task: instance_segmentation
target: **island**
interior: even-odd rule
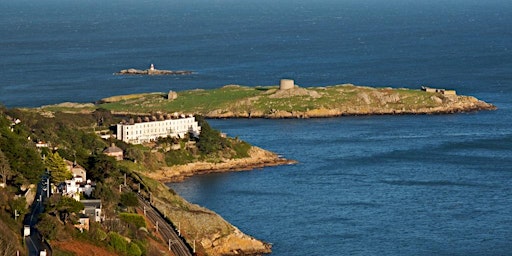
[[[82,104],[66,103],[41,107],[51,111],[83,112],[92,111],[98,108],[103,108],[111,111],[115,114],[149,115],[161,112],[178,112],[201,115],[208,118],[315,118],[366,115],[446,114],[487,110],[495,110],[496,106],[471,96],[458,95],[455,90],[419,86],[415,89],[384,87],[357,86],[352,84],[342,84],[329,86],[307,87],[301,87],[295,84],[293,80],[283,79],[279,85],[259,86],[226,85],[220,88],[207,90],[199,89],[176,92],[176,91],[135,94],[115,96],[102,99],[93,104]]]
[[[193,73],[192,71],[182,70],[175,71],[173,70],[160,70],[155,68],[153,63],[151,64],[149,69],[141,70],[132,68],[128,69],[125,69],[115,73],[113,74],[118,75],[188,75]]]

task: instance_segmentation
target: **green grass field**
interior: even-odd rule
[[[150,113],[159,112],[170,113],[175,112],[207,115],[213,111],[217,113],[269,113],[277,111],[296,112],[303,112],[315,109],[367,109],[371,111],[376,109],[393,110],[410,110],[434,107],[440,104],[435,102],[432,97],[437,94],[424,92],[420,90],[364,87],[347,84],[323,87],[317,87],[293,89],[289,92],[280,91],[277,86],[266,86],[252,87],[231,85],[216,89],[206,90],[200,89],[178,92],[178,98],[168,101],[166,93],[153,93],[116,96],[103,99],[96,107],[110,110],[114,112],[133,113]],[[89,105],[85,108],[56,105],[43,107],[51,111],[64,111],[71,112],[88,111],[94,108]]]

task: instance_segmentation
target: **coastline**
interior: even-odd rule
[[[296,161],[283,158],[276,154],[252,145],[250,151],[250,157],[238,159],[225,160],[219,163],[199,162],[164,168],[157,171],[140,173],[150,179],[155,180],[159,182],[154,191],[155,195],[152,200],[153,205],[162,212],[167,213],[167,217],[173,223],[180,223],[182,234],[189,243],[194,240],[198,241],[199,255],[264,255],[272,253],[272,244],[258,239],[246,234],[225,220],[218,214],[201,206],[190,203],[167,187],[166,182],[180,182],[189,177],[209,173],[214,173],[252,170],[265,167],[298,163]]]
[[[274,153],[254,146],[250,149],[250,157],[237,159],[226,159],[221,162],[216,163],[208,162],[196,162],[187,164],[161,168],[160,170],[143,173],[148,177],[163,183],[180,182],[191,176],[213,173],[233,172],[242,171],[247,171],[267,167],[294,164],[298,161],[283,158]]]

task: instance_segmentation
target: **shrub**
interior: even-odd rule
[[[128,248],[127,255],[132,256],[140,256],[142,255],[142,251],[137,244],[133,243],[130,243],[128,246]]]
[[[132,192],[129,192],[121,194],[120,203],[128,207],[133,207],[138,206],[138,199],[136,194]]]
[[[131,224],[135,225],[137,229],[141,227],[146,227],[146,224],[144,219],[143,216],[137,214],[125,213],[120,213],[119,216],[120,219],[125,222]]]
[[[168,166],[185,164],[193,162],[195,159],[193,155],[189,152],[187,150],[181,149],[179,150],[172,150],[168,152],[165,153],[165,161]]]
[[[109,245],[115,250],[123,254],[127,252],[128,244],[128,242],[122,236],[115,232],[110,232],[109,235]]]

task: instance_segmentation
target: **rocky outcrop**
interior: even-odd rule
[[[182,70],[177,71],[169,70],[148,69],[144,70],[135,69],[131,68],[132,69],[128,69],[122,70],[116,73],[113,74],[118,75],[188,75],[193,73],[192,71]]]
[[[237,159],[225,159],[221,162],[216,163],[206,162],[197,162],[169,167],[165,167],[160,170],[148,173],[145,173],[146,176],[164,182],[176,182],[181,181],[186,178],[194,175],[221,172],[243,171],[272,166],[291,164],[297,163],[296,161],[285,159],[276,154],[254,146],[249,150],[250,157]]]
[[[271,253],[271,245],[243,233],[236,227],[230,224],[219,215],[212,211],[198,205],[192,204],[174,193],[160,182],[156,187],[152,188],[152,204],[171,221],[190,246],[195,245],[197,255],[259,255]]]
[[[152,200],[153,205],[166,215],[169,220],[177,226],[179,225],[180,232],[190,245],[195,244],[198,250],[198,255],[259,255],[272,253],[270,244],[245,234],[236,227],[229,223],[216,213],[203,207],[188,202],[159,183],[156,188],[151,189],[154,196]],[[143,175],[163,182],[180,181],[189,176],[194,175],[213,172],[226,172],[248,170],[260,167],[295,163],[295,161],[287,160],[271,152],[253,146],[250,150],[250,157],[246,158],[225,160],[220,163],[215,163],[199,162],[166,168],[153,172],[144,172]]]
[[[477,111],[486,110],[496,110],[495,106],[470,96],[445,95],[440,93],[434,93],[430,96],[417,97],[413,103],[407,103],[411,98],[402,98],[397,91],[390,89],[380,91],[373,88],[359,87],[360,91],[350,98],[354,101],[347,104],[326,104],[300,111],[300,110],[289,111],[276,109],[271,108],[265,111],[257,110],[245,111],[237,111],[236,108],[211,110],[203,115],[209,118],[312,118],[367,115],[399,115],[412,114],[416,115],[425,114],[445,114]],[[282,99],[297,96],[306,97],[303,101],[312,101],[323,97],[318,91],[301,88],[295,88],[286,90],[270,90],[266,92],[269,99]],[[244,109],[251,109],[250,103]]]

